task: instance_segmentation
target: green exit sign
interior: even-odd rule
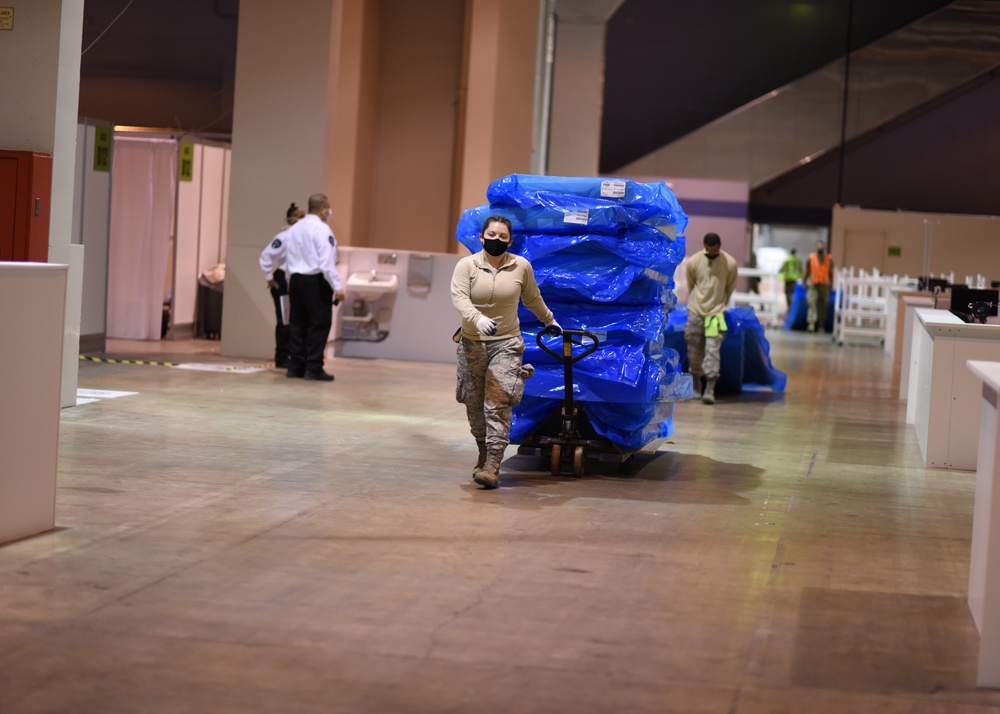
[[[888,257],[901,257],[902,250],[900,246],[888,246]]]

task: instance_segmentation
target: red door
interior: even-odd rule
[[[52,168],[50,155],[38,152],[22,151],[0,151],[0,260],[11,261],[46,262],[48,253],[51,180]]]
[[[15,220],[18,190],[17,192],[18,158],[9,156],[0,155],[0,261],[14,261],[15,225]]]

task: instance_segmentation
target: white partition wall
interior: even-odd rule
[[[979,417],[979,442],[970,563],[968,604],[981,639],[980,643],[977,684],[982,687],[1000,688],[1000,464],[998,446],[998,392],[1000,388],[1000,362],[968,361],[966,366],[982,383]]]
[[[156,208],[157,235],[166,236],[167,283],[164,291],[171,300],[171,338],[191,337],[196,319],[199,274],[204,270],[224,260],[231,154],[229,146],[209,144],[200,139],[184,137],[194,144],[193,173],[190,182],[172,178],[165,185],[162,175],[132,168],[124,169],[125,175],[115,178],[123,192],[115,201],[118,224],[137,218],[133,209],[138,203],[126,195],[130,191],[148,194],[143,185],[152,190],[152,201],[158,207],[166,204],[166,211]],[[119,263],[116,277],[110,274],[113,171],[94,170],[95,133],[98,127],[111,128],[111,124],[84,118],[78,124],[75,166],[76,181],[73,201],[72,244],[84,247],[80,334],[81,352],[101,352],[108,336],[109,283],[132,282],[125,292],[118,291],[118,301],[128,303],[138,299],[159,303],[160,298],[146,297],[146,284],[136,280],[135,272],[148,269],[147,260]],[[176,138],[165,135],[141,135],[118,133],[115,141],[150,147],[167,145],[174,154],[178,151]],[[136,230],[118,229],[119,248],[131,249]],[[150,327],[141,339],[159,339],[159,328]],[[136,338],[137,334],[111,336]]]
[[[226,149],[214,146],[204,146],[202,151],[201,174],[202,195],[199,228],[198,275],[221,262],[223,237],[222,225],[223,192],[225,184]]]
[[[110,130],[110,125],[85,119],[78,126],[76,173],[74,197],[72,243],[84,245],[80,333],[80,352],[103,352],[106,336],[107,282],[109,232],[111,197],[111,171],[94,170],[95,132],[98,126]]]
[[[177,145],[173,139],[124,137],[116,136],[113,149],[111,235],[109,254],[107,331],[108,337],[130,339],[159,339],[160,335],[174,212],[177,177]]]
[[[906,421],[914,425],[918,443],[927,466],[963,470],[975,470],[978,450],[978,407],[981,389],[979,380],[966,369],[967,360],[1000,361],[1000,326],[988,324],[967,324],[947,310],[916,308],[913,329]]]
[[[222,180],[221,201],[220,251],[220,261],[226,261],[226,249],[228,233],[228,215],[229,197],[231,178],[231,162],[232,154],[231,147],[226,147],[224,151],[224,164]]]
[[[204,146],[195,143],[194,150],[192,179],[188,181],[178,181],[177,194],[177,209],[175,223],[175,247],[171,315],[171,333],[174,338],[193,335],[197,295],[197,281],[199,260],[198,251],[198,241],[200,230],[202,159]]]
[[[68,266],[49,264],[0,262],[0,304],[19,308],[0,311],[0,333],[5,337],[0,343],[0,389],[4,407],[0,412],[0,543],[26,537],[52,529],[55,524],[55,502],[59,436],[60,402]]]
[[[1000,280],[1000,252],[995,249],[1000,233],[1000,218],[988,216],[938,214],[852,208],[833,208],[829,250],[836,265],[868,269],[877,268],[884,274],[911,275],[953,273],[959,282],[968,275],[982,274],[993,280]]]
[[[192,337],[197,320],[199,279],[200,273],[225,260],[224,253],[231,151],[229,147],[209,144],[197,139],[184,137],[195,145],[191,181],[178,180],[171,318],[171,338]]]

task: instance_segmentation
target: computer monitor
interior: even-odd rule
[[[975,289],[957,285],[953,285],[951,289],[951,312],[966,322],[979,322],[985,318],[998,316],[998,302],[1000,302],[1000,289]]]

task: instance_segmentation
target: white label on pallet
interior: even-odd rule
[[[568,211],[564,213],[564,223],[587,225],[589,220],[589,209],[581,209],[574,211]]]
[[[601,182],[601,189],[600,194],[603,197],[618,198],[624,198],[626,191],[626,181],[606,180]]]

